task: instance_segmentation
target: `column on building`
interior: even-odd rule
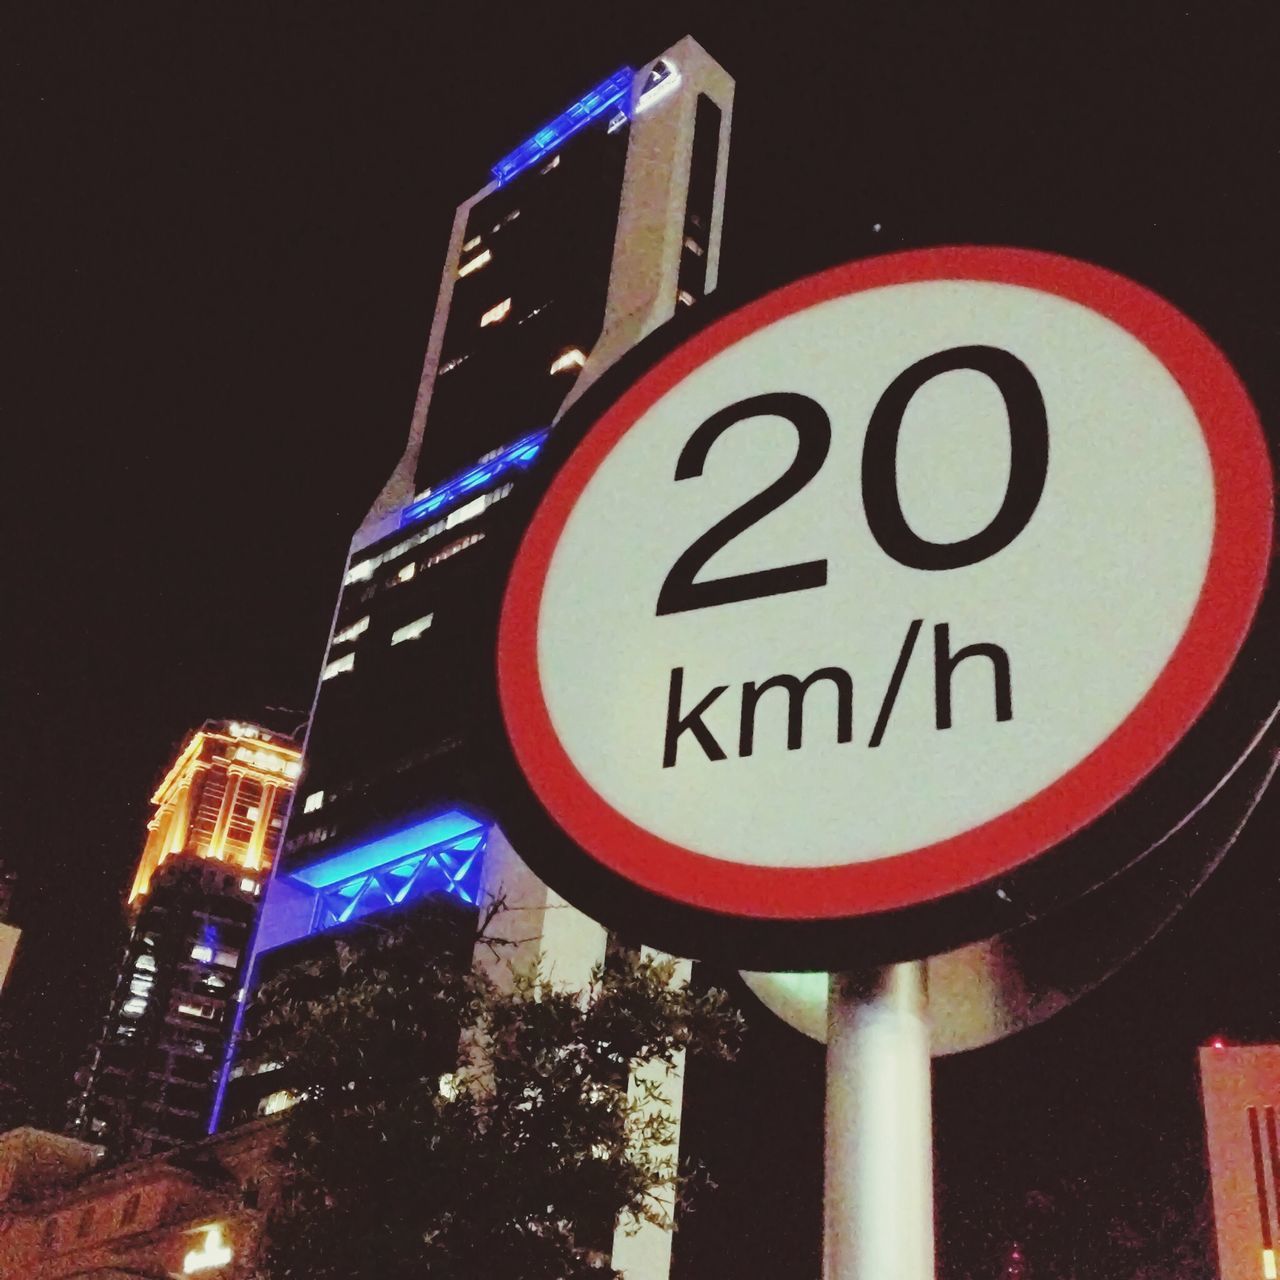
[[[279,792],[279,783],[264,780],[262,784],[262,792],[259,804],[259,814],[254,826],[245,852],[243,864],[246,869],[257,870],[262,867],[266,843]]]
[[[235,806],[244,774],[242,770],[232,766],[228,771],[220,807],[206,856],[223,859],[227,836]]]

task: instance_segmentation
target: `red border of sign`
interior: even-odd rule
[[[1249,396],[1223,355],[1197,326],[1161,298],[1124,277],[1082,262],[1036,251],[1003,248],[949,247],[901,253],[830,269],[777,290],[711,324],[654,366],[594,424],[554,478],[521,542],[503,603],[498,644],[499,697],[508,735],[528,784],[557,824],[601,865],[646,890],[701,909],[758,919],[807,920],[846,918],[922,905],[1011,872],[1071,835],[1132,790],[1184,736],[1212,698],[1245,638],[1264,586],[1272,529],[1270,467],[1263,432]],[[537,669],[537,621],[550,560],[575,501],[615,444],[649,407],[710,358],[773,322],[827,300],[884,286],[938,279],[993,281],[1049,292],[1089,307],[1133,334],[1170,370],[1193,407],[1205,437],[1214,475],[1216,521],[1206,580],[1187,629],[1155,683],[1124,722],[1085,759],[1045,789],[998,817],[948,839],[886,858],[840,867],[774,868],[746,865],[693,852],[655,836],[614,809],[584,780],[555,735]]]

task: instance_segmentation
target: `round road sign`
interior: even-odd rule
[[[1101,880],[1124,863],[1127,848],[1098,846],[1099,823],[1156,772],[1211,705],[1249,632],[1263,589],[1273,521],[1266,445],[1248,396],[1220,352],[1187,318],[1141,286],[1091,265],[1025,250],[959,248],[908,253],[839,267],[778,290],[677,341],[658,335],[591,390],[556,431],[546,486],[517,551],[502,606],[497,661],[501,720],[520,796],[509,808],[519,848],[564,896],[649,942],[765,968],[838,963],[841,955],[920,956],[1008,925]]]

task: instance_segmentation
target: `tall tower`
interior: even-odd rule
[[[717,283],[734,84],[728,74],[690,37],[636,70],[619,68],[492,166],[490,180],[456,210],[420,385],[403,455],[352,540],[306,743],[306,773],[264,909],[255,952],[272,972],[327,931],[351,927],[363,917],[445,895],[465,908],[499,893],[519,908],[525,956],[548,955],[558,975],[574,982],[605,956],[604,929],[560,904],[530,872],[487,816],[485,759],[472,727],[480,692],[493,677],[481,660],[479,586],[504,570],[489,535],[492,508],[510,494],[568,403],[625,352],[684,307],[694,307]],[[276,1087],[266,1072],[251,1082],[238,1077],[229,1113],[247,1114]]]
[[[205,1135],[217,1081],[243,977],[263,883],[278,849],[287,802],[300,771],[300,751],[291,738],[241,721],[209,721],[190,737],[152,796],[155,811],[129,897],[130,931],[106,1017],[74,1109],[73,1126],[80,1135],[140,1155]]]

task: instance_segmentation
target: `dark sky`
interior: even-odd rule
[[[592,83],[692,32],[738,79],[721,282],[735,287],[878,252],[945,242],[1011,243],[1087,257],[1157,289],[1203,326],[1233,360],[1272,428],[1280,405],[1277,308],[1280,24],[1273,4],[1005,5],[856,3],[840,23],[807,6],[254,5],[27,5],[7,6],[0,33],[0,111],[9,139],[2,205],[6,354],[0,397],[11,479],[5,673],[9,731],[0,855],[20,871],[19,922],[28,928],[11,1007],[53,1099],[66,1093],[118,944],[121,899],[141,843],[149,790],[182,735],[205,718],[308,705],[348,537],[397,456],[407,430],[453,206],[485,182],[488,165]],[[961,1222],[1069,1173],[1134,1199],[1120,1166],[1158,1198],[1181,1151],[1197,1152],[1194,1045],[1216,1030],[1243,1039],[1280,1035],[1280,900],[1274,856],[1280,806],[1273,794],[1221,871],[1175,927],[1123,975],[1055,1023],[937,1071],[944,1243],[966,1258]],[[812,1164],[821,1078],[816,1050],[787,1034],[762,1028],[753,1055],[764,1063],[733,1096],[761,1126],[760,1167],[800,1199],[767,1227],[742,1223],[733,1248],[782,1274],[809,1274],[816,1254]]]

